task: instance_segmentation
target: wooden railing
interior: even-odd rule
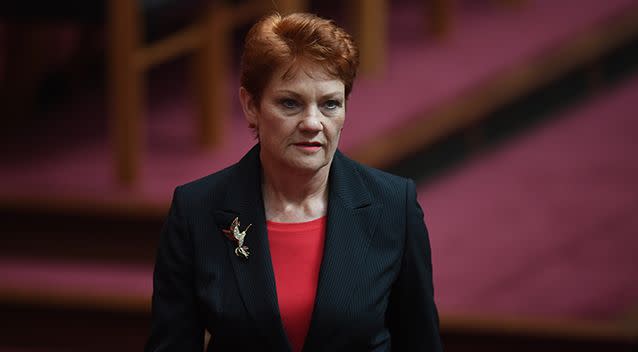
[[[230,32],[236,27],[269,11],[277,11],[283,14],[309,10],[309,0],[245,1],[236,6],[224,5],[215,2],[187,27],[159,41],[146,45],[142,44],[141,13],[138,2],[126,0],[109,0],[107,18],[109,39],[108,62],[109,81],[110,129],[114,154],[116,177],[121,185],[132,186],[138,178],[146,139],[144,133],[144,76],[146,71],[156,65],[181,55],[190,54],[198,115],[199,144],[206,148],[212,148],[222,143],[229,110],[229,98],[226,79],[229,70],[230,46]],[[388,11],[389,3],[385,0],[352,0],[347,3],[350,23],[359,45],[361,57],[361,72],[365,75],[376,75],[382,72],[386,60]],[[428,32],[442,38],[452,27],[453,0],[431,0],[424,3],[428,18]],[[499,2],[514,3],[523,0],[499,0]]]
[[[230,33],[234,27],[260,15],[266,11],[263,1],[245,1],[235,7],[214,2],[201,15],[185,28],[162,39],[147,45],[142,43],[141,24],[143,20],[138,2],[127,0],[108,0],[107,22],[109,39],[108,64],[110,130],[114,154],[116,177],[120,184],[131,186],[136,182],[143,157],[145,141],[144,128],[144,75],[151,67],[181,55],[190,55],[199,121],[199,143],[205,147],[213,147],[222,143],[229,107],[229,101],[227,88],[228,62],[230,55]]]

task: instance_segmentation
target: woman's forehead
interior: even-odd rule
[[[303,92],[308,89],[344,93],[345,89],[344,83],[339,79],[335,77],[318,64],[306,64],[290,65],[281,67],[274,72],[268,86],[269,90],[276,91],[284,90],[299,91]]]

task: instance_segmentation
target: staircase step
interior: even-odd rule
[[[0,256],[0,307],[5,323],[0,331],[0,340],[3,346],[12,346],[17,351],[109,351],[118,350],[127,351],[142,350],[150,325],[150,303],[152,291],[152,264],[136,264],[108,263],[85,260],[81,261]]]
[[[41,257],[51,259],[66,259],[145,264],[152,263],[163,221],[163,216],[103,215],[49,211],[24,210],[2,211],[0,217],[5,235],[0,237],[0,256],[14,256]]]
[[[1,257],[0,262],[0,298],[0,303],[81,309],[86,309],[121,312],[147,313],[150,309],[150,300],[152,292],[152,265],[138,265],[54,260]]]

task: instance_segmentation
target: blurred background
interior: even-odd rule
[[[149,329],[153,258],[158,236],[175,186],[225,168],[238,160],[254,143],[237,101],[239,57],[244,33],[257,18],[269,12],[309,11],[334,20],[355,35],[361,49],[362,68],[349,102],[341,150],[360,162],[415,179],[429,230],[433,254],[435,290],[446,351],[636,351],[638,338],[638,164],[638,30],[638,0],[330,0],[232,1],[204,0],[4,1],[0,5],[0,222],[0,351],[141,351]]]

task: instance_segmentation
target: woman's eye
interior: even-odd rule
[[[325,107],[330,110],[334,110],[340,107],[341,107],[341,102],[337,100],[329,100],[324,103],[324,105]]]
[[[289,109],[293,109],[298,107],[299,106],[298,102],[292,99],[285,98],[287,99],[281,99],[280,103],[284,108]]]

